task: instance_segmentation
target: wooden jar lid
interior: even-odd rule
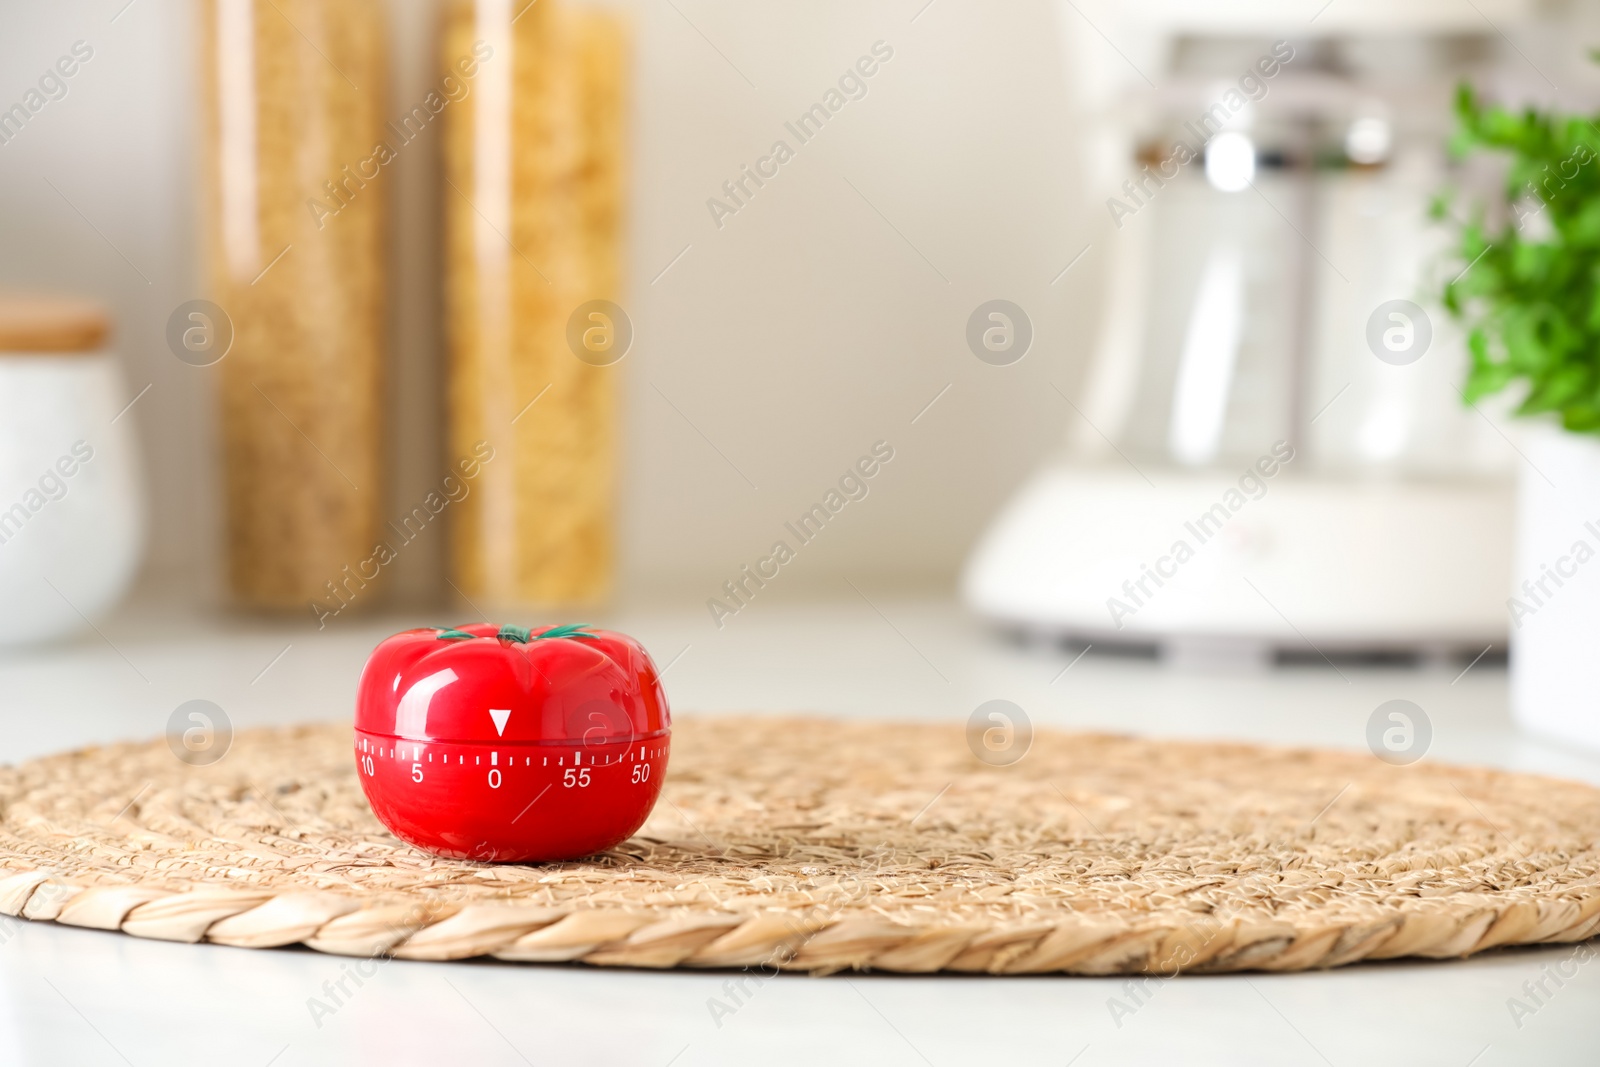
[[[100,349],[109,333],[110,321],[105,309],[92,301],[66,296],[0,292],[0,357],[9,354],[58,354],[67,355],[93,352]]]

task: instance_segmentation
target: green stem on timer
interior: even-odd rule
[[[565,638],[595,638],[594,634],[584,631],[592,624],[581,623],[559,626],[538,634],[533,634],[529,628],[503,624],[494,636],[499,639],[525,643],[535,640]],[[437,636],[438,640],[469,640],[479,636],[456,628],[436,628],[440,630]]]

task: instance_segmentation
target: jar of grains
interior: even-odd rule
[[[231,347],[217,355],[226,479],[226,524],[229,583],[236,599],[248,606],[311,609],[320,619],[374,599],[380,571],[372,559],[381,517],[385,167],[407,148],[385,125],[385,27],[378,0],[200,0],[200,21],[205,233],[209,256],[212,299],[233,330]]]

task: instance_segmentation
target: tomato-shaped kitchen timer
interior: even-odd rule
[[[629,637],[579,624],[534,630],[479,623],[455,629],[415,629],[387,638],[370,656],[359,683],[354,747],[361,782],[375,815],[405,842],[449,858],[514,862],[566,860],[607,849],[630,836],[642,825],[658,797],[668,757],[671,718],[656,668],[643,647]]]

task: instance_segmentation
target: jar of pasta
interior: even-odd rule
[[[522,0],[461,0],[447,9],[443,46],[444,70],[459,89],[445,111],[446,298],[449,340],[449,446],[452,462],[486,443],[493,453],[456,515],[451,551],[452,580],[470,602],[533,606],[593,604],[607,593],[612,571],[619,363],[631,342],[631,326],[619,300],[626,58],[626,31],[614,16],[596,9]]]

